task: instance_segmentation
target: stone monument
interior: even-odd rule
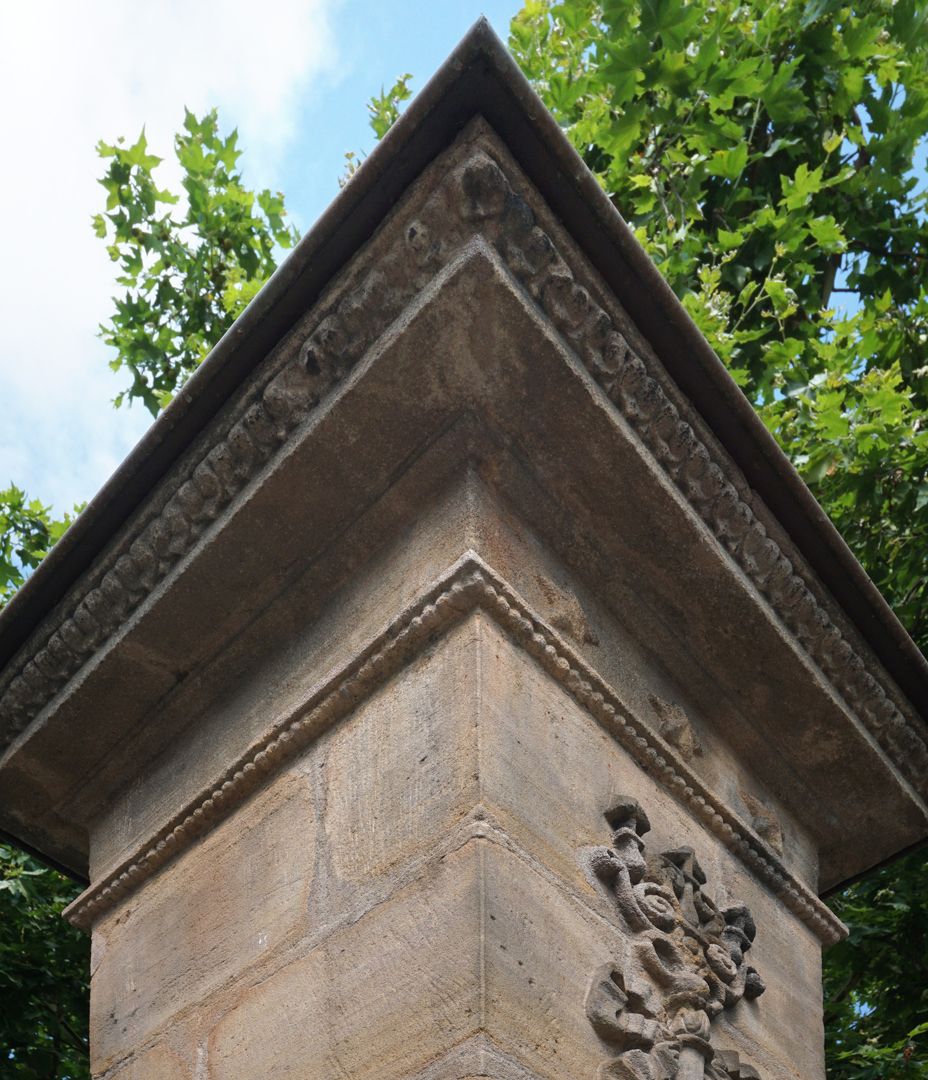
[[[654,1080],[822,1078],[821,950],[844,932],[820,896],[926,837],[928,667],[491,31],[479,22],[0,618],[0,823],[6,834],[89,883],[66,917],[93,936],[91,1028],[93,1075],[110,1080],[474,1080]]]

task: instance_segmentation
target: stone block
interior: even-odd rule
[[[92,976],[91,1043],[95,1072],[100,1072],[165,1026],[177,1012],[197,1003],[207,992],[251,966],[305,927],[315,854],[315,812],[308,779],[300,773],[285,774],[242,806],[226,821],[103,919],[94,930],[94,971]]]
[[[620,956],[625,948],[617,932],[569,894],[544,869],[494,843],[481,844],[484,898],[483,909],[485,944],[485,1018],[487,1035],[497,1047],[536,1076],[558,1080],[564,1077],[594,1077],[606,1053],[587,1019],[583,1008],[591,974],[613,957]]]
[[[158,1045],[124,1064],[108,1075],[107,1080],[194,1080],[193,1070],[187,1066],[172,1052]]]
[[[361,887],[438,844],[479,800],[477,715],[480,689],[479,625],[472,619],[454,629],[384,685],[333,732],[326,748],[325,784],[326,790],[325,832],[334,883]]]
[[[477,837],[429,865],[419,879],[255,986],[238,994],[209,1037],[209,1080],[239,1080],[241,1076],[322,1078],[349,1075],[360,1080],[371,1075],[391,1080],[414,1076],[451,1047],[481,1033],[504,1056],[539,1078],[593,1075],[604,1053],[582,1010],[588,974],[623,948],[617,933],[549,878],[495,840]]]
[[[481,1021],[479,862],[473,843],[431,865],[421,878],[315,948],[240,995],[209,1035],[209,1080],[222,1080],[343,1077],[395,1080],[414,1075],[431,1060],[478,1029]]]

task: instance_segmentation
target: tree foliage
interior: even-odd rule
[[[283,195],[266,190],[254,192],[245,187],[237,166],[241,153],[236,130],[224,137],[219,134],[217,113],[214,109],[201,118],[186,110],[183,130],[175,137],[174,150],[182,175],[182,195],[157,186],[153,171],[163,160],[149,152],[144,129],[134,144],[99,142],[98,154],[110,163],[101,182],[107,193],[105,211],[93,217],[94,228],[118,268],[117,282],[126,292],[114,298],[115,310],[101,328],[102,339],[116,350],[110,367],[126,371],[131,381],[114,403],[138,399],[155,415],[169,402],[178,384],[189,376],[275,269],[280,249],[290,247],[299,238],[296,229],[287,222]]]
[[[775,5],[757,0],[569,0],[559,3],[529,0],[512,23],[510,44],[527,75],[763,418],[915,638],[928,643],[928,580],[922,556],[928,531],[928,245],[926,192],[913,167],[928,126],[928,9],[921,0],[780,0]]]
[[[412,93],[409,83],[413,76],[407,73],[398,77],[390,89],[385,91],[382,86],[380,94],[373,97],[368,103],[368,122],[375,136],[379,141],[399,117],[403,103],[411,97]],[[364,156],[349,150],[345,155],[346,164],[345,171],[339,181],[339,186],[343,187],[359,168]]]
[[[0,1076],[26,1080],[90,1080],[87,1047],[87,1001],[89,974],[89,939],[63,921],[61,911],[80,891],[73,882],[6,844],[0,844],[0,1043]]]
[[[0,1076],[30,1080],[90,1080],[87,1046],[87,1005],[90,940],[62,920],[61,911],[80,891],[75,883],[7,844],[0,843]],[[16,485],[0,491],[0,605],[1,609],[71,523],[71,514],[57,519],[49,507],[29,497]]]
[[[24,581],[26,575],[35,568],[66,529],[74,517],[69,513],[58,519],[51,509],[36,499],[30,499],[23,490],[12,484],[6,490],[0,490],[0,609]],[[78,513],[81,507],[75,507],[74,514]]]
[[[921,647],[928,647],[928,578],[923,567],[928,528],[928,202],[915,167],[928,127],[928,11],[923,0],[751,0],[527,0],[511,24],[510,47],[535,87]],[[159,189],[144,132],[133,145],[100,143],[108,205],[93,223],[119,269],[120,296],[100,332],[131,381],[116,403],[138,398],[154,413],[163,407],[273,270],[279,251],[296,240],[281,196],[243,186],[235,132],[223,138],[213,111],[200,119],[189,113],[174,143],[184,192]],[[917,852],[844,891],[834,905],[851,929],[851,938],[825,955],[828,1069],[841,1080],[928,1076],[928,946],[924,898],[928,893],[928,862]],[[69,887],[16,852],[0,849],[5,883],[2,887],[3,921],[12,933],[20,923],[64,958],[71,947],[56,914]],[[0,564],[7,576],[1,601],[62,531],[47,509],[12,487],[0,497]],[[56,989],[37,978],[36,987],[22,986],[23,1019],[35,1025],[35,1039],[16,1042],[22,1056],[68,1043],[42,1001],[56,1001]],[[410,94],[408,74],[369,103],[371,129],[382,138]],[[78,1035],[83,972],[62,962],[54,970],[78,995],[58,1010]],[[55,1070],[22,1075],[80,1077],[80,1065],[61,1057]],[[360,159],[347,154],[346,183]]]
[[[826,1050],[830,1077],[858,1080],[903,1077],[928,1077],[928,864],[924,850],[907,855],[893,865],[877,871],[843,891],[832,906],[850,929],[849,939],[830,949],[825,958]]]

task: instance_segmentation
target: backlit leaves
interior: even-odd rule
[[[0,490],[0,609],[16,591],[28,575],[39,563],[73,520],[73,515],[66,514],[60,518],[54,515],[50,508],[36,499],[30,499],[17,485],[10,485],[6,490]],[[75,507],[75,515],[80,509]]]
[[[114,297],[114,311],[101,328],[102,339],[116,350],[110,367],[127,373],[130,381],[115,403],[137,398],[155,415],[168,403],[181,382],[192,372],[274,270],[281,250],[291,247],[299,236],[287,221],[283,195],[266,190],[254,192],[244,186],[238,167],[237,131],[221,136],[215,109],[199,118],[187,110],[182,131],[175,137],[174,151],[182,173],[182,196],[159,187],[153,175],[161,159],[149,153],[144,131],[133,145],[99,143],[98,154],[109,163],[101,182],[107,194],[104,212],[93,217],[94,233],[107,242],[107,249],[118,270],[116,281],[124,290]]]

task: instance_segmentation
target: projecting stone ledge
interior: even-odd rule
[[[0,621],[7,661],[0,678],[0,824],[13,836],[90,880],[67,917],[93,934],[92,1055],[95,1078],[367,1077],[388,1078],[770,1078],[823,1077],[820,951],[844,930],[818,895],[926,836],[926,666],[486,26],[478,24]]]
[[[432,645],[368,691],[347,720],[314,741],[202,840],[95,922],[94,1028],[100,1070],[161,1035],[177,1050],[205,1043],[215,1076],[285,1075],[297,1060],[307,1076],[326,1075],[336,1061],[352,1075],[410,1076],[467,1039],[476,1055],[488,1046],[537,1075],[593,1075],[607,1053],[585,1012],[587,994],[612,964],[629,991],[648,977],[637,960],[651,943],[688,940],[679,930],[693,923],[720,972],[705,1003],[711,1013],[743,1000],[752,1061],[786,1058],[795,1073],[813,1075],[821,1051],[816,1039],[779,1048],[778,1027],[807,1025],[803,1014],[818,1008],[819,946],[812,916],[819,904],[806,890],[808,910],[784,915],[772,890],[754,881],[721,829],[701,835],[699,858],[671,873],[658,857],[648,869],[641,909],[627,939],[620,856],[612,875],[596,860],[614,830],[599,808],[626,790],[652,811],[655,852],[692,837],[692,814],[634,762],[616,738],[623,712],[553,635],[541,646],[543,624],[471,563],[393,638],[400,643],[419,618]],[[735,951],[750,948],[745,900],[763,930],[751,956],[761,978],[731,961]],[[765,982],[769,986],[762,1013],[754,1004]],[[711,886],[692,888],[703,867]],[[634,865],[628,882],[641,894]],[[718,905],[722,892],[740,903]]]

